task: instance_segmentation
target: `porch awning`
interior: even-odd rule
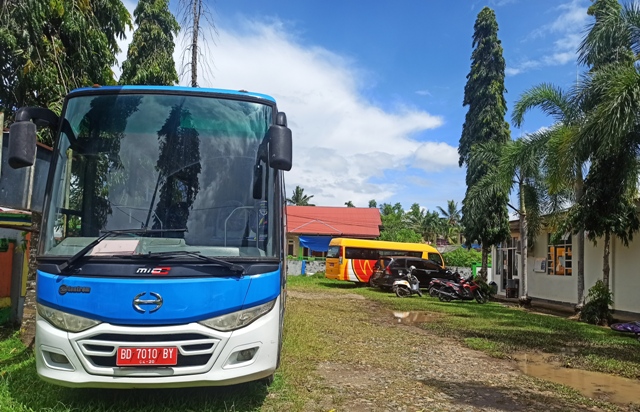
[[[328,251],[329,245],[332,238],[331,236],[300,236],[299,241],[301,246],[310,249],[311,251],[324,252]]]

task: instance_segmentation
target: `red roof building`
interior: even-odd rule
[[[340,237],[345,237],[369,239],[377,238],[380,234],[381,219],[379,208],[338,207],[306,206],[287,206],[287,232],[288,254],[292,256],[325,256],[322,251],[309,250],[305,245],[318,239],[320,243],[328,245],[329,238]]]

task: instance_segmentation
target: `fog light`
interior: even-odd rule
[[[50,352],[49,354],[52,361],[56,363],[64,364],[68,364],[69,362],[68,358],[64,355],[58,353]]]
[[[244,350],[238,352],[237,358],[236,358],[238,362],[242,362],[251,360],[254,356],[257,351],[257,348],[253,348]]]
[[[254,359],[259,348],[258,346],[253,348],[243,349],[236,351],[231,354],[223,367],[226,368],[226,367],[245,366],[251,363]]]

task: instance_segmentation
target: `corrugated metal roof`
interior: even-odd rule
[[[381,222],[379,209],[373,208],[329,207],[315,206],[287,206],[287,227],[288,233],[303,234],[360,237],[373,238],[379,236],[379,229]]]

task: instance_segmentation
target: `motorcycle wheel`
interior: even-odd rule
[[[439,295],[438,290],[436,287],[430,287],[429,290],[429,294],[431,297],[435,297]]]
[[[449,302],[451,301],[451,297],[450,296],[443,293],[439,293],[438,296],[439,300],[443,302]]]
[[[481,291],[477,290],[475,293],[475,298],[478,303],[483,304],[487,302],[487,298],[483,295]]]
[[[405,287],[401,286],[397,286],[395,289],[396,296],[401,298],[406,297],[411,295],[411,291]]]

